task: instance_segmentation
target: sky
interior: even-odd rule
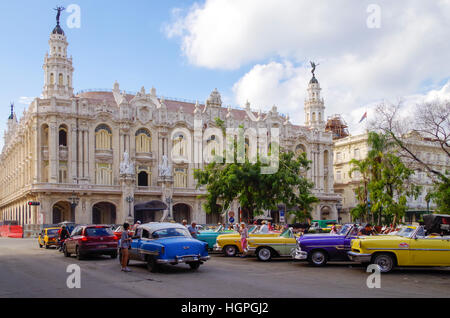
[[[321,85],[327,115],[341,114],[349,125],[351,134],[359,133],[366,127],[358,121],[367,110],[369,121],[378,103],[404,101],[406,108],[427,100],[450,98],[450,0],[410,0],[400,1],[378,0],[325,0],[321,1],[291,0],[142,0],[116,1],[110,0],[34,1],[0,1],[0,35],[3,43],[0,52],[0,134],[3,135],[12,100],[19,117],[32,100],[41,95],[43,84],[43,60],[48,48],[49,35],[55,25],[55,6],[60,5],[68,8],[72,3],[80,7],[80,28],[70,28],[66,22],[72,13],[62,12],[61,25],[69,40],[68,54],[72,55],[75,70],[73,83],[75,92],[85,89],[111,89],[116,79],[120,84],[120,88],[129,91],[138,91],[143,86],[149,90],[154,85],[158,95],[204,101],[214,88],[218,89],[225,105],[242,106],[248,100],[254,109],[268,110],[275,104],[281,113],[288,114],[294,124],[304,124],[303,107],[307,85],[311,77],[309,61],[317,62],[316,76]]]

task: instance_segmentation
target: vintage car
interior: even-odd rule
[[[437,233],[430,233],[426,236],[426,229],[422,226],[405,226],[394,235],[388,235],[360,237],[352,241],[351,249],[348,253],[351,260],[362,263],[370,263],[378,265],[382,273],[388,273],[397,266],[450,266],[450,236],[446,235],[442,236]]]
[[[223,252],[224,255],[230,257],[235,256],[239,253],[243,252],[241,247],[240,238],[240,234],[236,232],[229,234],[223,234],[218,236],[216,244],[214,246],[214,251]],[[249,227],[249,238],[258,237],[258,236],[267,237],[275,237],[281,234],[278,232],[259,233],[259,226],[254,225]]]
[[[351,240],[357,236],[358,231],[358,227],[352,224],[345,224],[337,234],[323,233],[325,234],[306,234],[297,239],[297,246],[295,250],[293,250],[291,256],[297,260],[307,260],[311,265],[318,266],[324,266],[329,261],[349,261],[347,253],[350,249]]]
[[[44,245],[47,250],[50,246],[57,246],[58,242],[57,240],[58,238],[58,232],[60,228],[54,227],[51,228],[46,228],[44,229],[39,233],[38,240],[39,247],[42,248]]]
[[[248,243],[248,250],[247,255],[256,255],[260,261],[270,261],[273,257],[277,257],[290,256],[292,251],[296,246],[296,236],[291,228],[285,230],[278,236],[254,236],[249,238]]]
[[[130,260],[135,260],[145,262],[149,271],[154,272],[159,270],[161,264],[170,264],[174,265],[182,263],[188,264],[193,270],[198,269],[201,264],[209,259],[207,243],[194,239],[184,225],[173,223],[164,223],[152,222],[144,224],[138,226],[135,234],[132,238],[131,248],[129,251]]]
[[[216,244],[217,238],[220,235],[228,233],[232,233],[235,231],[226,229],[221,225],[214,229],[204,230],[200,231],[198,235],[197,234],[197,239],[199,240],[207,243],[209,249],[213,249],[214,245]]]

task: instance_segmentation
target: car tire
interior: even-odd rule
[[[67,246],[65,245],[63,245],[63,252],[65,257],[70,257],[71,255],[72,254],[67,251]]]
[[[76,258],[79,260],[83,260],[84,258],[84,257],[80,251],[79,252],[79,248],[77,245],[75,253],[76,254]]]
[[[267,262],[271,260],[273,255],[273,254],[272,250],[268,247],[261,247],[256,251],[256,255],[259,261]]]
[[[372,264],[378,265],[381,273],[386,273],[391,272],[395,265],[395,260],[393,256],[389,254],[383,253],[384,254],[379,254],[375,255],[373,259]]]
[[[309,253],[308,258],[308,262],[312,265],[318,267],[320,267],[325,266],[328,260],[328,256],[325,251],[320,250],[316,250]]]
[[[196,270],[200,267],[201,263],[199,262],[192,262],[188,263],[191,269],[192,270]]]
[[[224,255],[227,257],[232,257],[236,256],[237,252],[237,250],[236,246],[232,245],[228,245],[223,248]]]
[[[158,272],[160,268],[159,264],[157,264],[156,259],[153,257],[148,257],[147,264],[147,268],[150,272],[154,273]]]

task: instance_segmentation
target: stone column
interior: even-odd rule
[[[82,131],[79,127],[76,131],[77,136],[77,140],[75,140],[77,149],[76,154],[77,152],[78,177],[79,179],[83,177],[83,152],[84,152],[82,135]]]
[[[120,182],[122,189],[122,198],[121,203],[122,206],[121,213],[116,213],[116,217],[120,224],[121,223],[126,221],[130,224],[134,224],[134,198],[135,180],[135,176],[127,174],[125,175],[120,175]],[[128,202],[127,197],[133,198],[132,203]],[[130,211],[131,208],[131,212]],[[131,217],[130,214],[131,213]]]
[[[69,176],[68,176],[72,182],[73,183],[77,183],[76,178],[77,180],[77,142],[76,144],[77,138],[77,128],[75,124],[72,124],[68,138],[69,152],[69,156],[68,158],[70,163],[68,166],[69,171]]]
[[[57,148],[58,141],[57,126],[56,122],[53,122],[49,124],[49,183],[57,183],[58,181],[58,146]]]
[[[83,177],[88,180],[89,180],[89,136],[89,132],[86,128],[83,132],[84,147],[83,166],[84,170],[83,173]]]

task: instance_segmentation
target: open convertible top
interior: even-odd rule
[[[424,219],[425,227],[428,233],[435,233],[447,235],[450,234],[450,215],[435,214],[432,214],[428,215],[424,215]]]

